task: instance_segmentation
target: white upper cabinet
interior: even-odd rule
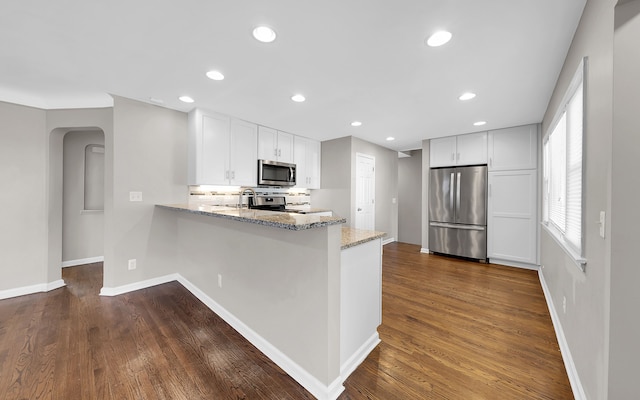
[[[438,167],[462,165],[466,165],[487,164],[487,132],[480,132],[470,134],[434,139],[430,140],[430,167]]]
[[[256,124],[249,122],[235,119],[231,119],[230,140],[230,154],[229,171],[232,171],[228,182],[232,185],[245,186],[257,186],[257,144],[258,128]]]
[[[537,168],[537,125],[522,126],[490,131],[488,138],[488,156],[489,158],[488,167],[489,171],[510,170],[533,169]]]
[[[230,118],[227,116],[196,109],[189,113],[189,137],[188,146],[189,150],[188,165],[188,180],[190,185],[211,184],[225,184],[228,180],[228,159]]]
[[[299,136],[295,136],[294,141],[294,161],[296,165],[296,186],[301,188],[316,189],[320,189],[321,146],[320,142],[315,140]]]
[[[480,132],[475,133],[462,135],[456,137],[457,144],[456,161],[456,165],[466,165],[487,164],[487,132]]]
[[[190,185],[238,185],[255,186],[257,181],[256,177],[257,171],[257,125],[243,121],[232,119],[227,116],[195,108],[189,115],[189,141],[188,180]]]
[[[294,159],[294,135],[276,130],[268,127],[260,126],[258,132],[258,158],[260,159],[290,163],[293,163]]]
[[[452,136],[453,137],[447,137],[430,140],[430,167],[450,166],[455,165],[456,143],[456,138]]]

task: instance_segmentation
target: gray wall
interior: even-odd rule
[[[0,187],[0,220],[3,227],[0,231],[0,269],[2,276],[0,280],[0,290],[10,289],[48,282],[46,266],[47,261],[46,186],[47,159],[45,134],[46,112],[42,110],[0,102]]]
[[[552,120],[582,57],[589,56],[588,71],[585,78],[587,100],[585,105],[584,176],[584,222],[586,231],[585,254],[588,261],[584,274],[543,228],[541,235],[541,257],[542,273],[547,284],[571,352],[582,385],[588,399],[605,399],[607,395],[607,375],[608,349],[610,248],[611,242],[609,228],[605,240],[599,237],[598,215],[601,210],[611,217],[611,172],[612,104],[614,8],[615,0],[589,0],[586,6],[542,123],[543,134],[549,130]],[[566,315],[562,309],[563,297],[567,297]]]
[[[640,388],[638,388],[638,361],[640,357],[640,347],[638,343],[640,336],[640,319],[637,312],[640,301],[637,287],[640,280],[640,269],[637,262],[638,228],[640,221],[640,208],[638,202],[640,191],[637,173],[640,142],[638,115],[640,108],[640,80],[638,76],[640,69],[640,0],[636,0],[617,6],[615,12],[613,111],[611,220],[611,258],[610,317],[608,391],[609,399],[628,399],[640,397]]]
[[[154,204],[187,203],[187,114],[120,97],[114,97],[113,122],[113,141],[106,140],[106,150],[112,157],[112,177],[113,193],[110,199],[112,208],[111,214],[105,203],[105,268],[104,285],[108,288],[115,287],[176,272],[175,259],[165,254],[162,248],[162,241],[173,239],[160,235],[154,228]],[[129,191],[142,191],[143,202],[129,202]],[[137,259],[137,269],[128,271],[128,259]]]
[[[375,157],[376,172],[375,193],[376,197],[375,218],[375,229],[386,233],[385,239],[397,239],[398,227],[398,209],[397,198],[398,194],[397,157],[397,152],[385,148],[354,137],[345,137],[322,142],[322,176],[321,189],[311,191],[312,207],[331,209],[334,213],[347,219],[346,226],[352,226],[355,222],[355,173],[356,153],[364,153]]]
[[[104,250],[104,211],[85,211],[85,150],[87,146],[93,144],[104,145],[104,133],[100,131],[73,131],[64,134],[63,167],[63,227],[62,250],[62,261],[80,260],[103,256]]]
[[[398,241],[413,244],[421,245],[422,233],[422,150],[414,150],[407,153],[412,157],[398,158]]]
[[[0,282],[0,290],[12,289],[61,280],[63,221],[63,137],[70,131],[102,130],[105,138],[104,280],[105,287],[114,287],[175,272],[176,258],[166,253],[161,242],[174,239],[158,235],[153,226],[162,227],[164,223],[153,221],[154,203],[183,203],[187,201],[186,171],[187,135],[187,114],[127,99],[116,97],[113,108],[97,109],[53,110],[45,111],[23,106],[0,102],[0,179],[3,189],[0,199],[0,220],[9,228],[0,231],[0,251],[3,256],[0,262],[3,278]],[[129,203],[129,191],[143,191],[143,202]],[[136,270],[128,271],[127,261],[134,258],[139,262]]]
[[[354,137],[352,137],[351,160],[351,221],[355,221],[355,209],[356,187],[355,182],[356,172],[356,153],[361,153],[373,156],[375,157],[375,192],[376,199],[375,216],[375,230],[387,233],[384,240],[391,239],[397,240],[398,236],[398,205],[397,201],[398,193],[398,159],[397,152]]]
[[[321,142],[321,189],[317,190],[311,190],[311,203],[313,207],[320,208],[331,209],[335,215],[343,217],[347,219],[347,226],[351,223],[351,161],[351,137],[344,137],[342,138]]]

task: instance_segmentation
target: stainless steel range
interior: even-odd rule
[[[284,196],[278,196],[260,195],[258,196],[252,196],[248,198],[248,205],[250,209],[256,209],[274,211],[279,211],[283,212],[286,211],[286,200]]]

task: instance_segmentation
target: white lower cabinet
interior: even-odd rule
[[[537,267],[537,170],[517,170],[507,171],[489,172],[488,177],[489,190],[488,203],[488,226],[487,251],[489,260],[494,263],[533,268]]]
[[[369,353],[380,341],[377,329],[382,321],[382,239],[377,239],[345,249],[341,251],[340,284],[340,370],[343,377],[349,376]]]

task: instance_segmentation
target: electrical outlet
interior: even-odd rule
[[[221,289],[222,287],[222,275],[220,274],[218,274],[218,285]]]
[[[605,238],[605,228],[606,216],[605,211],[600,211],[599,218],[599,233],[602,238]]]
[[[135,192],[133,191],[129,193],[130,197],[130,202],[142,202],[142,192]]]
[[[128,260],[128,269],[131,270],[135,270],[137,268],[137,264],[136,259],[132,259]]]
[[[563,309],[563,313],[566,314],[566,296],[563,296],[563,303],[562,305]]]

